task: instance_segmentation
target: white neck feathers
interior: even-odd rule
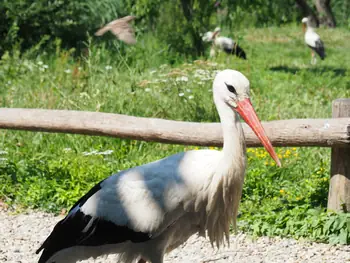
[[[238,115],[227,105],[223,101],[219,100],[215,102],[220,116],[223,132],[224,144],[222,152],[222,158],[213,177],[210,187],[207,208],[207,218],[206,227],[210,241],[219,247],[224,241],[224,236],[229,242],[229,236],[230,224],[236,225],[236,218],[241,197],[243,185],[246,164],[245,151],[245,144],[243,130]]]

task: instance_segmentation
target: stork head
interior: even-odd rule
[[[227,69],[222,71],[217,74],[214,80],[213,88],[214,100],[216,101],[219,99],[224,101],[228,105],[236,107],[238,102],[250,97],[250,93],[249,92],[250,88],[250,84],[248,79],[244,75],[238,71],[232,70]]]
[[[238,113],[252,129],[259,139],[272,158],[274,159],[278,166],[282,166],[281,165],[280,161],[270,141],[267,136],[257,115],[251,103],[250,98],[250,84],[248,79],[241,73],[237,71],[228,69],[222,71],[217,74],[214,80],[213,87],[214,100],[217,105],[223,104],[222,102],[232,110]]]
[[[219,36],[220,32],[221,32],[221,28],[220,27],[216,27],[214,30],[213,34],[212,39],[214,39]]]
[[[214,40],[219,34],[221,30],[219,27],[216,27],[214,31],[214,32],[209,31],[205,33],[202,37],[202,40],[205,42],[210,42]]]
[[[306,23],[310,20],[306,17],[304,17],[301,22],[304,23]]]
[[[207,32],[202,36],[202,40],[205,42],[209,42],[213,40],[213,32],[209,31]]]
[[[214,30],[214,34],[216,32],[220,32],[221,30],[221,28],[220,27],[216,27]]]

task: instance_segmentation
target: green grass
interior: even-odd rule
[[[16,52],[4,56],[0,62],[0,107],[14,107],[82,110],[121,113],[135,116],[154,117],[190,121],[211,122],[219,120],[213,104],[211,91],[212,77],[216,70],[232,68],[243,72],[251,80],[252,100],[258,114],[262,120],[301,118],[331,118],[331,100],[343,97],[350,97],[350,32],[343,29],[330,30],[322,29],[318,30],[326,45],[327,59],[314,66],[310,65],[310,52],[303,42],[303,35],[299,27],[290,26],[282,28],[248,29],[236,32],[234,36],[247,53],[248,61],[233,58],[227,59],[223,53],[209,65],[196,62],[180,63],[183,58],[175,58],[151,36],[145,36],[133,47],[116,46],[113,54],[102,45],[97,46],[94,42],[88,44],[90,56],[78,59],[73,57],[70,52],[58,49],[55,54],[41,54],[34,56],[35,52],[21,56]],[[192,147],[99,137],[0,130],[0,141],[0,158],[0,199],[16,208],[34,208],[56,212],[69,207],[94,184],[114,172],[161,158]],[[283,167],[277,169],[261,149],[253,149],[248,152],[248,168],[239,218],[239,227],[252,234],[303,237],[325,242],[340,243],[350,243],[350,215],[326,213],[330,160],[330,149],[316,148],[278,148],[282,158]],[[102,152],[112,150],[111,154],[85,155],[94,151]],[[175,63],[172,67],[166,62],[170,60]]]

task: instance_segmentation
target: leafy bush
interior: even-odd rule
[[[317,168],[311,173],[303,167],[305,160],[298,157],[303,152],[294,148],[278,149],[278,155],[286,167],[277,169],[265,151],[261,149],[248,149],[248,158],[253,168],[249,170],[244,187],[240,221],[240,225],[243,230],[250,232],[256,235],[263,235],[272,236],[276,235],[285,236],[291,236],[296,238],[305,237],[318,241],[334,243],[346,244],[350,242],[350,214],[343,213],[337,214],[326,211],[329,179],[328,160],[322,160]]]
[[[104,23],[118,16],[123,15],[123,7],[120,1],[107,0],[99,1],[87,1],[79,0],[75,1],[63,0],[56,0],[52,1],[46,0],[27,1],[19,0],[5,0],[0,2],[0,12],[2,13],[0,27],[0,35],[2,38],[0,48],[0,56],[6,50],[10,50],[14,44],[20,43],[21,47],[25,49],[31,47],[41,41],[44,36],[46,35],[53,39],[57,38],[61,39],[64,47],[71,47],[80,48],[82,44],[87,38],[88,33],[92,34],[96,29]]]
[[[73,156],[69,153],[64,159],[52,160],[43,155],[20,163],[16,166],[12,163],[1,163],[0,170],[2,175],[0,178],[0,184],[4,186],[12,185],[15,189],[10,192],[17,193],[14,200],[23,206],[35,208],[43,208],[49,211],[58,211],[63,207],[70,207],[82,194],[85,190],[90,188],[99,181],[105,178],[105,175],[112,173],[108,163],[104,165],[101,156],[96,157],[96,163],[100,163],[93,170],[89,164],[92,158],[75,158],[69,159]],[[1,194],[7,198],[13,198],[9,192],[6,186]]]

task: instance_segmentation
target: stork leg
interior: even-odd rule
[[[210,58],[214,58],[216,54],[215,48],[212,46],[210,50],[210,55],[209,56]]]
[[[311,53],[312,59],[311,60],[311,64],[314,65],[315,65],[317,61],[316,62],[316,57],[314,52],[312,49]]]

